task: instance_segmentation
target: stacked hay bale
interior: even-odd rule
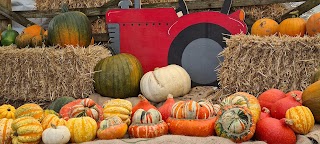
[[[67,48],[59,49],[55,47],[31,48],[18,49],[14,46],[2,47],[0,49],[0,67],[2,68],[0,72],[0,90],[1,88],[0,97],[0,103],[9,103],[15,105],[28,102],[44,103],[63,96],[71,96],[75,98],[83,98],[93,93],[94,92],[93,79],[94,67],[98,61],[110,55],[110,53],[108,49],[102,46],[94,45],[96,46],[91,45],[87,48],[67,46]]]
[[[222,96],[231,94],[240,91],[244,91],[257,96],[264,91],[271,88],[277,88],[287,92],[293,90],[304,90],[310,83],[311,77],[315,70],[320,64],[319,54],[320,52],[320,37],[291,37],[285,36],[279,37],[277,36],[263,37],[248,35],[236,35],[226,40],[227,46],[221,54],[224,58],[224,60],[221,64],[221,66],[218,70],[221,88],[223,92]]]

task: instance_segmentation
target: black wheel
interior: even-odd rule
[[[176,64],[182,66],[189,74],[191,78],[192,82],[192,86],[218,86],[217,74],[216,70],[223,59],[222,57],[218,57],[218,54],[223,50],[226,45],[223,38],[231,34],[226,29],[218,25],[210,23],[201,23],[199,24],[191,25],[179,33],[173,41],[170,46],[168,57],[168,64]]]

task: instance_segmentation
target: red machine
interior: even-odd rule
[[[179,0],[179,7],[177,11],[173,8],[144,8],[140,9],[139,1],[135,3],[136,8],[116,9],[109,10],[106,14],[106,21],[108,28],[110,38],[111,46],[117,53],[130,53],[137,57],[141,62],[144,72],[150,71],[157,67],[162,67],[171,64],[177,64],[185,68],[191,77],[193,86],[200,85],[217,85],[217,80],[216,69],[223,58],[217,56],[226,45],[223,38],[233,34],[246,33],[248,28],[241,18],[244,16],[241,10],[228,15],[232,0],[226,0],[221,12],[208,11],[204,12],[198,12],[189,14],[186,6],[184,0]],[[178,17],[177,12],[182,10],[183,16]]]

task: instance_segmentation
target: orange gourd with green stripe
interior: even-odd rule
[[[11,125],[13,121],[13,119],[3,118],[1,119],[0,120],[0,144],[10,144],[12,139],[11,140],[11,136],[12,130]]]
[[[291,121],[288,123],[292,123],[292,125],[289,124],[289,127],[292,128],[295,133],[302,134],[306,134],[310,132],[313,128],[315,123],[313,115],[309,108],[304,106],[297,106],[291,108],[286,111],[286,116],[285,114],[286,121]]]
[[[121,118],[117,116],[111,116],[101,121],[100,126],[97,132],[97,137],[100,139],[115,139],[124,137],[125,133],[126,134],[128,127],[128,125],[127,124],[123,122]]]
[[[103,109],[100,105],[96,104],[96,102],[89,98],[84,98],[86,99],[82,99],[80,103],[75,105],[71,107],[70,106],[69,116],[70,118],[79,117],[88,116],[92,118],[98,122],[99,121],[103,120]]]
[[[57,115],[53,114],[49,114],[45,117],[44,118],[41,123],[42,125],[43,130],[44,130],[51,127],[52,124],[56,126],[61,126],[66,125],[66,120],[62,119],[64,118],[59,118]]]
[[[97,123],[93,118],[89,117],[80,117],[78,118],[72,118],[68,120],[66,125],[70,131],[71,135],[71,142],[74,143],[80,143],[94,140],[96,136],[97,128]]]
[[[17,108],[15,112],[15,117],[18,118],[24,117],[26,116],[30,116],[36,119],[40,122],[41,122],[41,121],[44,117],[44,110],[37,104],[32,103],[28,103],[26,104],[25,104]]]
[[[41,139],[43,130],[41,125],[39,121],[38,120],[34,118],[29,116],[25,116],[25,117],[18,118],[13,121],[12,124],[13,135],[12,136],[12,142],[13,144],[26,143],[39,143]]]
[[[48,26],[48,39],[52,45],[59,45],[63,47],[67,45],[71,45],[75,46],[86,47],[91,43],[92,33],[91,24],[87,16],[83,13],[79,11],[68,11],[68,9],[67,5],[63,5],[62,8],[62,13],[54,17],[50,22]]]
[[[222,137],[227,138],[237,143],[239,143],[247,141],[251,139],[255,133],[256,125],[253,120],[253,117],[251,112],[247,107],[236,105],[230,105],[228,106],[224,106],[219,112],[217,116],[217,120],[215,124],[215,131],[218,136]]]

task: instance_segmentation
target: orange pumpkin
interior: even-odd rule
[[[128,128],[127,124],[123,122],[121,118],[117,116],[112,116],[107,118],[102,121],[101,120],[100,126],[97,132],[97,137],[100,139],[106,139],[104,140],[113,139],[122,138],[126,133]]]
[[[30,34],[22,33],[18,35],[15,40],[15,44],[16,44],[18,48],[24,48],[30,45],[31,44],[32,36]]]
[[[199,119],[195,120],[189,119],[180,119],[169,117],[167,120],[167,122],[169,126],[169,131],[171,134],[178,135],[194,136],[201,137],[211,136],[214,135],[214,127],[216,119],[216,117],[212,117],[208,119]]]
[[[22,32],[26,34],[28,34],[32,37],[36,36],[41,35],[41,32],[46,31],[39,25],[32,25],[30,26],[29,26],[24,29],[23,30]]]
[[[251,34],[253,35],[264,36],[268,36],[276,34],[278,31],[279,24],[274,20],[272,19],[267,18],[263,18],[258,20],[252,25],[251,30]]]
[[[279,35],[299,36],[304,36],[304,35],[306,32],[306,22],[303,18],[299,18],[297,12],[292,12],[291,14],[295,15],[291,18],[288,18],[282,21],[279,25]]]
[[[320,33],[320,12],[313,14],[308,18],[306,25],[306,29],[307,33],[309,36],[313,36]]]

